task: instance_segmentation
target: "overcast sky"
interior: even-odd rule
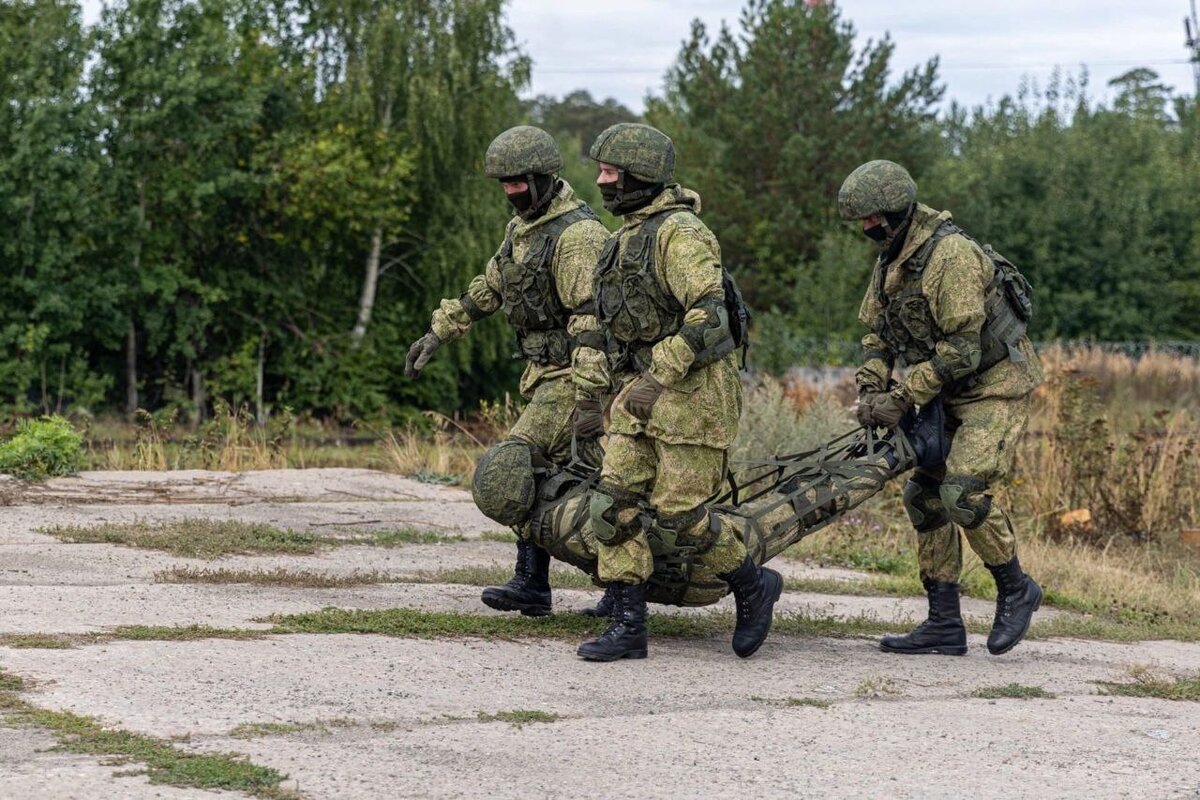
[[[942,79],[947,86],[947,98],[972,106],[1015,92],[1024,74],[1044,82],[1057,65],[1072,72],[1087,64],[1092,94],[1105,98],[1107,80],[1134,66],[1149,65],[1180,92],[1192,93],[1194,84],[1184,45],[1183,17],[1188,13],[1188,0],[1008,0],[1002,3],[979,0],[923,0],[919,4],[897,0],[839,0],[845,18],[853,22],[862,41],[890,33],[897,46],[894,62],[897,73],[940,54]],[[672,63],[695,17],[701,19],[715,32],[724,19],[734,28],[744,0],[510,0],[507,19],[522,49],[535,60],[529,94],[561,94],[584,87],[599,99],[611,96],[640,112],[645,94],[660,92],[663,75]],[[84,0],[86,21],[96,20],[101,0]]]

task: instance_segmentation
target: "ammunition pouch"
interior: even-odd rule
[[[517,338],[519,351],[514,356],[542,366],[566,367],[571,365],[571,357],[576,342],[562,329],[519,332]]]

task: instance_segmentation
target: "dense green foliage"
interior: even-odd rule
[[[503,321],[487,320],[465,341],[442,349],[418,382],[402,378],[402,357],[440,298],[459,295],[497,247],[509,212],[497,187],[479,174],[485,145],[502,129],[528,120],[554,131],[567,158],[564,174],[595,207],[600,203],[586,149],[601,128],[634,116],[614,100],[596,101],[586,91],[520,102],[530,67],[503,23],[503,0],[117,0],[91,29],[82,25],[78,0],[14,0],[0,5],[0,271],[0,409],[24,413],[176,406],[189,418],[203,417],[217,398],[263,415],[284,406],[331,418],[402,418],[416,408],[461,409],[512,390],[519,370]],[[891,74],[891,40],[855,45],[853,28],[835,6],[811,8],[798,0],[748,0],[737,31],[694,28],[645,117],[675,137],[680,153],[679,179],[698,190],[727,260],[758,313],[757,365],[776,369],[801,360],[844,359],[872,255],[869,242],[836,218],[833,199],[844,175],[866,158],[889,157],[909,165],[929,204],[953,209],[958,220],[1023,266],[1037,288],[1039,337],[1200,338],[1200,111],[1194,98],[1172,97],[1146,69],[1122,77],[1111,106],[1100,105],[1068,80],[982,108],[935,113],[943,93],[935,59],[901,76]]]
[[[35,420],[19,419],[15,434],[0,444],[0,473],[10,474],[25,480],[41,480],[51,477],[69,475],[78,472],[81,466],[83,438],[65,418],[55,416]]]

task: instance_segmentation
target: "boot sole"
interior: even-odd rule
[[[989,653],[993,655],[1002,655],[1010,651],[1024,639],[1032,623],[1033,614],[1039,609],[1044,597],[1044,592],[1040,586],[1037,586],[1038,592],[1036,601],[1026,624],[1014,641],[1004,648],[994,650],[989,647]]]
[[[773,622],[773,609],[776,602],[780,599],[783,588],[783,580],[781,575],[773,570],[765,570],[777,576],[776,588],[769,603],[770,620],[767,629],[761,639],[757,642],[753,648],[746,652],[742,653],[735,653],[741,658],[748,658],[754,655],[761,647],[769,635]]]
[[[889,647],[881,643],[879,648],[885,652],[906,655],[932,655],[930,654],[953,656],[965,656],[968,651],[967,645],[957,646],[940,646],[912,649],[901,649]]]
[[[536,617],[548,616],[552,614],[552,608],[543,604],[536,604],[516,602],[502,596],[490,594],[486,592],[481,595],[481,601],[490,608],[501,611],[519,611],[523,616]]]
[[[648,657],[648,649],[641,649],[626,651],[622,653],[610,655],[587,654],[583,652],[577,651],[577,655],[584,660],[595,662],[611,662],[624,659],[644,659]]]

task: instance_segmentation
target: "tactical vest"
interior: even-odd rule
[[[609,349],[618,370],[644,371],[650,367],[653,345],[680,332],[686,311],[672,295],[662,289],[657,278],[657,235],[663,224],[682,209],[668,209],[645,219],[621,252],[619,236],[611,236],[604,246],[597,265],[595,299],[596,315],[609,340]],[[743,347],[743,363],[748,345],[747,331],[749,312],[731,275],[723,268],[723,288],[732,341],[722,350],[698,354],[693,366],[703,366],[718,360],[737,346]]]
[[[525,257],[519,261],[513,257],[512,235],[507,236],[496,259],[500,277],[501,309],[516,332],[518,351],[513,357],[523,358],[535,364],[565,367],[571,364],[571,354],[575,344],[567,332],[567,324],[572,312],[565,307],[558,295],[553,268],[553,259],[559,239],[571,224],[585,220],[598,220],[598,216],[585,204],[546,223],[535,232]]]
[[[978,244],[958,226],[948,221],[942,223],[910,259],[895,267],[904,270],[900,290],[890,297],[884,290],[885,275],[880,276],[877,296],[884,310],[875,331],[898,357],[901,366],[923,363],[934,357],[936,344],[945,337],[936,322],[922,288],[924,272],[937,246],[947,235],[958,234]],[[982,245],[981,249],[994,266],[993,275],[984,292],[986,317],[981,332],[981,360],[975,374],[980,374],[1016,352],[1015,347],[1025,335],[1032,314],[1031,287],[1014,265],[988,245]]]

